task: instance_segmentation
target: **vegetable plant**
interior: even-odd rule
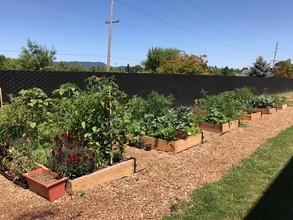
[[[251,104],[253,108],[271,108],[277,105],[275,103],[273,100],[262,95],[263,96],[261,96],[254,98],[251,99]]]
[[[50,97],[38,88],[22,90],[16,98],[11,96],[10,103],[0,109],[0,143],[8,147],[11,152],[10,156],[11,160],[5,159],[5,164],[10,166],[10,168],[19,173],[25,170],[21,166],[29,163],[24,162],[24,157],[17,157],[23,154],[27,158],[30,165],[34,166],[34,162],[39,162],[51,168],[61,174],[73,178],[86,174],[107,164],[110,164],[123,158],[124,142],[127,132],[126,125],[128,124],[124,106],[126,94],[119,90],[118,85],[114,83],[113,78],[98,78],[94,76],[87,79],[86,83],[87,87],[83,90],[79,89],[76,85],[68,83],[60,86],[60,88],[55,90]],[[72,159],[67,163],[68,157]],[[67,158],[62,157],[66,154]],[[23,161],[21,164],[17,161]],[[81,162],[77,163],[80,158]]]
[[[270,98],[275,104],[277,106],[286,104],[287,100],[288,99],[284,96],[273,95],[271,96],[270,97]]]

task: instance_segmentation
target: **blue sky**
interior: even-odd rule
[[[293,0],[287,0],[154,0],[114,0],[113,20],[119,19],[119,23],[113,24],[111,59],[111,66],[135,65],[146,59],[147,52],[152,47],[176,48],[184,51],[189,54],[201,55],[206,54],[209,65],[221,67],[229,66],[235,68],[250,67],[258,56],[262,56],[270,63],[273,59],[276,44],[278,41],[277,60],[285,60],[293,57]],[[53,47],[57,50],[56,61],[100,61],[106,63],[107,57],[108,25],[104,22],[109,20],[110,0],[0,0],[0,53],[8,57],[17,58],[21,51],[21,48],[26,46],[28,38],[50,49]]]

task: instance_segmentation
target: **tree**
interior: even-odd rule
[[[211,74],[212,70],[209,69],[207,65],[208,61],[206,59],[205,61],[206,55],[202,55],[198,56],[193,54],[189,55],[184,52],[183,52],[179,54],[174,54],[171,58],[161,65],[157,70],[158,73],[165,73],[182,74],[203,75]]]
[[[27,48],[22,47],[22,51],[19,57],[20,68],[24,70],[44,70],[53,69],[54,67],[53,63],[55,59],[56,52],[57,51],[53,49],[49,50],[44,46],[39,45],[35,42],[33,42],[29,39],[28,38],[27,44]]]
[[[250,76],[262,77],[266,77],[270,71],[270,63],[267,63],[262,56],[259,56],[256,60],[256,61],[250,69]]]
[[[273,70],[274,75],[275,77],[284,78],[293,78],[293,64],[291,64],[291,60],[289,59],[285,61],[281,61],[276,64]]]
[[[230,68],[227,66],[223,68],[219,68],[216,66],[214,67],[212,67],[212,71],[211,73],[216,76],[234,76],[241,73],[242,71],[239,69]]]
[[[0,55],[0,69],[3,70],[18,70],[20,68],[19,65],[18,60],[16,59],[8,58],[3,55]]]
[[[156,72],[157,72],[157,68],[164,64],[169,60],[175,56],[178,56],[181,52],[180,50],[173,48],[165,48],[155,47],[157,48],[152,48],[148,50],[147,59],[142,63],[145,67],[147,71]]]
[[[126,67],[125,71],[128,73],[134,73],[143,72],[143,67],[140,65],[130,66],[129,63]]]

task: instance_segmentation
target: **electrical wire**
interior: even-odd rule
[[[153,15],[143,11],[139,9],[125,3],[119,0],[116,0],[116,2],[120,3],[120,4],[132,9],[151,18],[159,21],[175,28],[183,31],[190,34],[204,39],[218,44],[244,51],[252,52],[256,52],[251,50],[250,50],[236,46],[232,45],[216,40],[213,39],[199,34],[193,32],[187,29],[181,27],[177,25],[162,19]]]
[[[267,46],[252,42],[250,42],[246,40],[230,34],[223,31],[219,29],[215,28],[196,19],[168,5],[164,3],[159,0],[154,0],[154,1],[163,6],[175,12],[180,15],[185,17],[199,24],[217,32],[227,36],[234,39],[244,42],[249,44],[267,48]]]
[[[232,28],[247,34],[258,38],[263,39],[270,41],[276,42],[277,41],[266,37],[255,34],[240,28],[227,22],[220,18],[215,16],[207,11],[202,9],[194,4],[187,0],[182,0],[186,3],[202,12],[208,15],[218,21],[223,23]]]

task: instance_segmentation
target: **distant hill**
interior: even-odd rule
[[[89,62],[85,61],[87,62],[81,61],[66,61],[68,64],[78,66],[80,65],[86,68],[91,68],[89,67],[95,66],[97,68],[101,67],[105,67],[106,65],[105,63],[101,62]],[[54,62],[57,64],[60,62]]]

